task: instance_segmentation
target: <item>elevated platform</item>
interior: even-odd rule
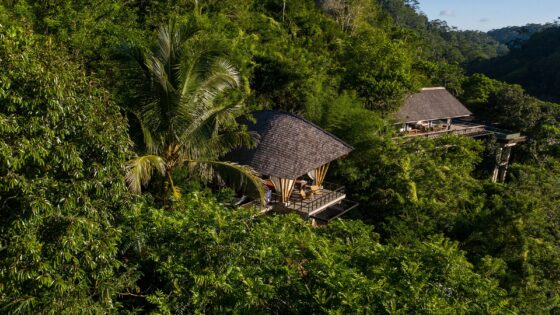
[[[345,187],[327,183],[325,183],[322,188],[313,193],[304,197],[295,189],[287,203],[281,203],[278,194],[273,194],[266,210],[283,213],[290,212],[294,212],[306,219],[317,219],[322,223],[326,223],[333,219],[337,218],[356,207],[357,203],[346,199]]]
[[[343,215],[353,209],[359,205],[358,203],[347,199],[343,199],[340,203],[329,207],[322,211],[312,215],[310,215],[309,219],[316,220],[320,224],[325,224],[332,220],[333,220]]]
[[[446,125],[437,125],[433,128],[430,123],[430,128],[406,128],[398,138],[405,139],[411,139],[419,137],[435,138],[450,134],[460,135],[475,138],[482,137],[490,135],[494,135],[499,143],[499,147],[496,153],[496,162],[492,177],[492,182],[505,182],[512,148],[517,144],[526,140],[526,137],[517,132],[499,128],[490,125],[459,119],[452,120],[448,120]]]
[[[411,138],[420,137],[435,138],[450,134],[461,135],[474,138],[487,136],[494,134],[500,142],[515,143],[526,141],[526,137],[522,136],[518,133],[503,129],[498,128],[484,124],[461,120],[454,120],[452,124],[449,127],[445,126],[445,128],[441,130],[427,130],[412,129],[402,133],[398,138]]]

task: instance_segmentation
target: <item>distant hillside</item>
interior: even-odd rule
[[[547,28],[534,34],[518,48],[512,50],[508,55],[488,60],[477,62],[469,67],[469,72],[476,72],[483,73],[493,78],[522,85],[528,92],[540,98],[557,102],[560,101],[560,26]]]
[[[376,0],[383,9],[383,12],[389,15],[396,25],[412,30],[416,32],[420,42],[424,46],[425,58],[431,60],[435,60],[461,64],[476,60],[482,59],[482,60],[504,55],[508,53],[508,48],[505,44],[501,43],[486,33],[478,31],[460,31],[441,20],[434,20],[430,21],[426,15],[420,11],[418,1],[414,0]]]
[[[513,26],[496,29],[489,31],[487,34],[491,37],[497,41],[510,47],[518,47],[522,43],[526,41],[534,34],[549,28],[557,26],[553,23],[547,23],[545,24],[528,24],[524,26]]]

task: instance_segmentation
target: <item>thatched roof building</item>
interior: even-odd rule
[[[422,121],[431,121],[458,118],[471,116],[472,114],[464,105],[443,87],[436,87],[434,88],[424,88],[418,93],[413,94],[407,97],[404,104],[395,115],[395,119],[400,123],[412,123]]]
[[[349,154],[354,149],[341,140],[312,123],[298,116],[284,112],[265,110],[252,113],[256,122],[244,121],[250,131],[257,133],[259,140],[258,145],[252,149],[238,149],[229,154],[226,159],[240,164],[249,166],[262,175],[269,177],[275,192],[267,202],[270,207],[283,210],[289,209],[306,216],[314,221],[326,222],[343,214],[357,206],[357,203],[345,199],[346,195],[342,186],[338,186],[324,182],[330,162]],[[310,186],[307,181],[297,181],[302,175],[306,175],[313,181]],[[322,213],[321,217],[316,216]]]
[[[241,164],[250,166],[263,175],[287,179],[295,179],[332,161],[349,154],[353,150],[350,146],[341,140],[312,123],[298,116],[284,112],[264,110],[252,113],[257,123],[246,122],[249,130],[258,134],[259,142],[256,148],[238,150],[229,155],[228,159]]]

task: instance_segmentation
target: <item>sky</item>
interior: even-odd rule
[[[419,0],[421,11],[425,13],[430,20],[440,19],[445,21],[451,26],[455,26],[462,30],[476,30],[487,31],[493,29],[509,26],[521,26],[530,23],[541,23],[552,22],[560,17],[560,0]]]

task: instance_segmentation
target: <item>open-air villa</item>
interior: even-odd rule
[[[358,204],[346,199],[346,194],[343,186],[325,182],[330,163],[349,154],[354,149],[341,140],[312,123],[298,116],[284,112],[264,110],[252,113],[257,122],[247,122],[249,131],[258,133],[259,143],[254,149],[241,149],[232,153],[229,159],[240,164],[249,166],[263,176],[263,181],[267,188],[267,194],[265,211],[294,212],[317,223],[325,223],[346,213]]]
[[[477,122],[472,113],[456,98],[443,87],[423,88],[420,92],[408,96],[404,104],[394,116],[401,138],[425,137],[434,138],[449,134],[461,135],[476,138],[494,135],[500,144],[496,157],[496,162],[492,177],[493,182],[504,181],[506,176],[512,147],[527,139],[519,133],[494,127],[490,125]]]
[[[403,137],[415,137],[419,136],[430,137],[437,137],[449,133],[460,134],[474,137],[488,135],[489,133],[485,125],[471,122],[473,114],[457,99],[443,87],[436,87],[434,88],[424,88],[418,93],[412,94],[407,97],[404,104],[395,115],[398,127]]]

